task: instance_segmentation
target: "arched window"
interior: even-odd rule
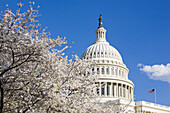
[[[116,77],[118,74],[118,72],[116,68],[115,71]]]
[[[112,67],[112,75],[114,75],[114,67]]]
[[[124,78],[124,71],[122,71],[122,75]]]
[[[119,70],[119,76],[121,76],[121,70]]]
[[[107,67],[107,68],[106,71],[107,69],[107,74],[109,74],[109,67]]]
[[[106,73],[104,71],[104,66],[102,69],[102,74]]]

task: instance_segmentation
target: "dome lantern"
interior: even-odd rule
[[[106,40],[106,35],[105,37],[106,33],[106,29],[104,29],[102,21],[102,16],[100,13],[100,16],[98,20],[99,20],[99,26],[95,32],[96,32],[96,39],[95,43],[102,43],[100,42],[104,43],[102,42],[107,43],[108,43]]]

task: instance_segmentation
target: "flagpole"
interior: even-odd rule
[[[156,103],[156,87],[155,89],[155,105]]]

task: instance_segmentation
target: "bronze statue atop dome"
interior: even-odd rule
[[[99,20],[99,27],[98,28],[104,27],[103,26],[102,19],[102,15],[100,13],[100,16],[98,20]]]

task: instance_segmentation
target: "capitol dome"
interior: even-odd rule
[[[132,81],[128,78],[129,71],[125,64],[124,64],[121,56],[119,52],[112,46],[106,40],[106,31],[103,26],[102,20],[102,16],[100,14],[99,21],[99,26],[95,32],[96,32],[96,39],[94,43],[85,50],[81,57],[81,59],[85,59],[85,61],[94,61],[96,65],[89,70],[88,68],[84,74],[84,76],[89,76],[93,74],[95,75],[93,76],[97,76],[98,80],[94,83],[98,84],[96,89],[97,97],[101,103],[102,107],[104,108],[113,105],[113,106],[117,106],[118,105],[119,107],[115,107],[116,110],[118,108],[118,111],[125,110],[121,113],[169,113],[170,109],[170,107],[159,105],[160,104],[151,103],[143,101],[134,102],[133,92],[134,90],[134,85]]]
[[[100,14],[99,21],[99,26],[95,32],[96,32],[96,39],[94,43],[85,50],[81,57],[81,59],[85,59],[89,61],[95,61],[96,63],[95,67],[91,70],[96,72],[96,76],[98,77],[98,81],[99,87],[97,91],[97,95],[98,94],[100,99],[104,102],[113,100],[122,99],[129,100],[127,101],[133,100],[133,94],[134,84],[128,79],[128,75],[129,71],[125,64],[124,64],[121,56],[119,52],[112,46],[106,40],[106,31],[103,26],[102,20],[102,16]],[[91,72],[86,72],[85,75],[89,75],[90,73]]]
[[[82,59],[105,59],[117,61],[123,63],[122,58],[120,54],[113,46],[109,45],[109,43],[107,42],[100,42],[96,41],[93,45],[89,46],[85,51],[82,56]]]

